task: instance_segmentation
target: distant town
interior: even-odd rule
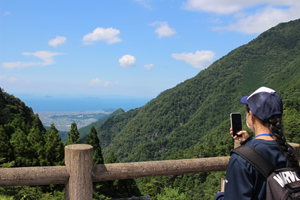
[[[113,112],[113,110],[98,110],[94,111],[74,111],[70,112],[66,111],[55,111],[57,112],[51,111],[40,111],[36,112],[41,120],[44,126],[50,127],[52,123],[54,123],[56,128],[60,131],[69,131],[71,126],[71,124],[74,120],[76,122],[78,129],[85,126],[89,125],[89,124],[98,120],[106,116],[107,116]]]

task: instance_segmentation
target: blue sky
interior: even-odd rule
[[[300,18],[300,0],[232,0],[228,1],[220,0],[121,0],[99,1],[73,1],[0,0],[0,86],[8,93],[18,95],[45,96],[123,96],[141,98],[153,98],[163,91],[193,77],[212,63],[236,48],[251,41],[264,31],[281,22],[286,22]]]

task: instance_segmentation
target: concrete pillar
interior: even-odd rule
[[[65,146],[65,163],[68,172],[70,176],[68,182],[65,186],[65,200],[92,200],[93,187],[92,178],[91,174],[93,166],[93,148],[91,145],[81,144],[76,144],[72,145]]]

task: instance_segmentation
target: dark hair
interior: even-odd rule
[[[285,156],[287,159],[287,166],[296,169],[299,175],[299,163],[298,159],[294,150],[287,142],[285,137],[283,133],[282,126],[282,116],[280,115],[274,115],[270,117],[268,121],[270,125],[270,129],[273,135],[276,139],[276,141],[281,151]]]
[[[287,142],[285,137],[283,133],[282,126],[282,116],[280,115],[273,115],[268,119],[268,123],[270,126],[271,133],[272,133],[275,138],[279,148],[281,151],[285,156],[287,160],[287,167],[294,168],[299,175],[300,173],[299,162],[294,150]],[[248,105],[246,105],[246,112],[250,113],[249,112],[250,110]],[[263,124],[266,125],[266,124],[267,123]]]
[[[249,113],[250,109],[247,103],[246,105],[246,112]]]

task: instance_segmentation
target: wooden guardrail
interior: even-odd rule
[[[65,200],[92,200],[93,182],[106,181],[110,180],[125,179],[159,176],[178,175],[192,173],[219,171],[225,171],[230,157],[219,157],[192,159],[172,160],[141,162],[123,163],[107,164],[93,165],[93,147],[85,144],[74,144],[65,147],[65,166],[35,167],[5,168],[0,168],[0,187],[7,186],[41,185],[58,184],[65,184]],[[293,144],[293,147],[299,152],[299,144]]]

